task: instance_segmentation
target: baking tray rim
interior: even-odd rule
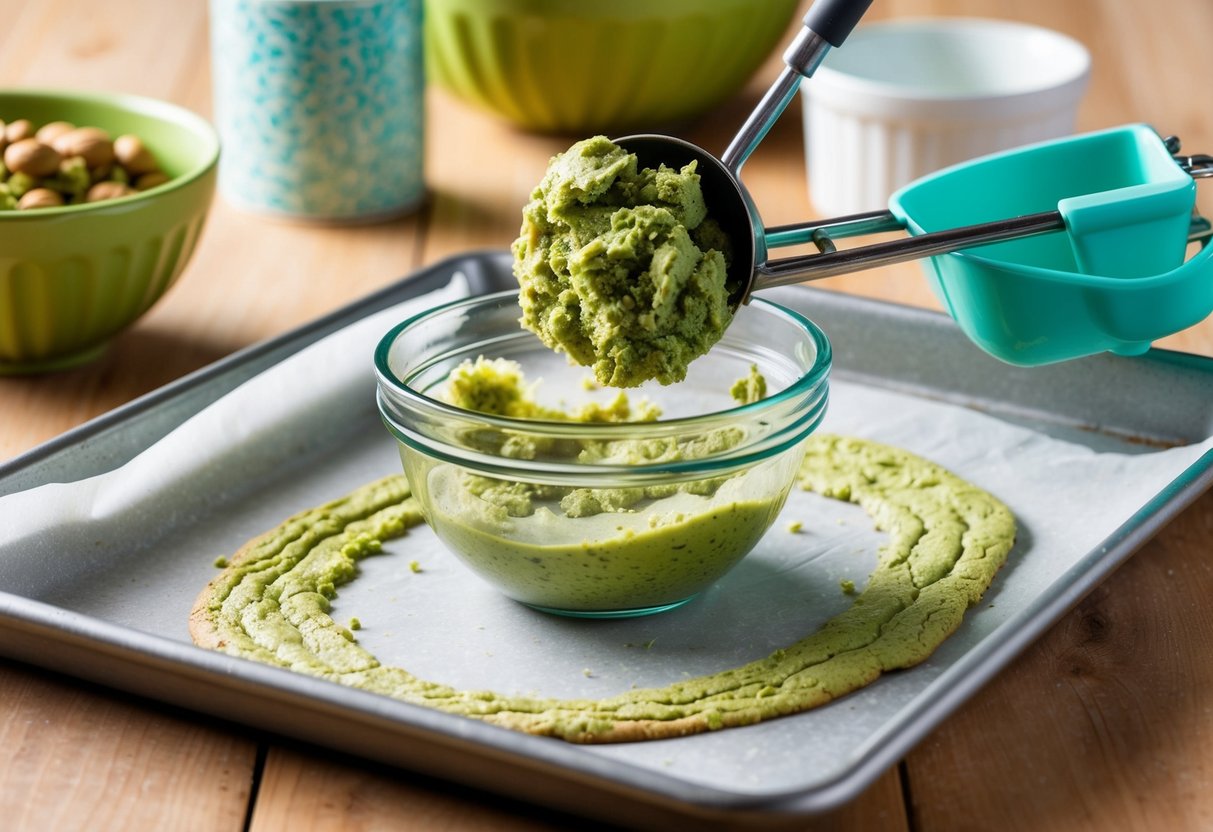
[[[295,708],[317,703],[367,719],[384,720],[413,735],[423,731],[431,741],[472,743],[477,751],[491,750],[495,756],[522,759],[558,778],[580,773],[591,778],[585,784],[677,811],[743,817],[770,819],[815,814],[833,809],[857,796],[999,672],[1162,527],[1213,486],[1213,449],[1196,460],[1019,612],[988,633],[860,746],[834,776],[809,786],[765,793],[744,792],[702,785],[623,760],[599,757],[578,746],[528,735],[220,653],[0,590],[0,627],[104,645],[112,656],[132,664],[155,664],[162,670],[206,675],[215,683],[291,697]],[[90,439],[164,406],[259,361],[279,362],[324,336],[385,307],[408,299],[439,276],[449,276],[487,257],[502,258],[503,252],[488,250],[451,255],[309,323],[243,349],[101,415],[0,465],[0,483]],[[942,313],[873,299],[829,293],[841,303],[933,322],[946,317]],[[1153,356],[1213,374],[1213,358],[1155,349]],[[241,717],[193,703],[185,707],[239,723]],[[53,662],[22,655],[21,660],[73,675]],[[138,687],[107,679],[103,684],[145,695]],[[306,741],[309,737],[280,732]]]
[[[254,690],[290,697],[292,708],[314,703],[405,728],[407,735],[425,731],[431,740],[469,742],[498,756],[536,763],[550,775],[579,771],[631,797],[677,809],[708,809],[728,814],[758,810],[770,815],[809,815],[831,810],[854,798],[991,679],[1142,544],[1213,484],[1213,454],[1211,450],[1106,539],[1104,544],[1078,561],[1035,601],[997,627],[934,680],[889,722],[868,738],[834,777],[811,786],[758,794],[704,786],[622,760],[598,757],[578,746],[518,732],[344,686],[340,684],[208,650],[168,637],[142,631],[0,590],[0,625],[11,630],[14,624],[103,646],[129,664],[156,664],[160,669],[206,675],[211,682],[230,687],[233,679]],[[194,703],[186,707],[240,723],[240,716]],[[57,664],[22,656],[23,660],[65,673]],[[1199,466],[1204,469],[1185,483],[1186,475]],[[145,696],[137,684],[126,688]]]

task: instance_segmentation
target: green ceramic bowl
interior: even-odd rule
[[[193,250],[203,226],[213,194],[219,149],[218,137],[206,120],[184,109],[152,99],[99,93],[22,90],[0,92],[0,120],[30,119],[37,125],[57,120],[104,128],[114,136],[129,132],[141,137],[171,178],[168,183],[138,194],[109,201],[30,211],[0,211],[0,374],[40,372],[68,367],[98,357],[113,336],[148,310],[178,278]]]
[[[656,128],[703,114],[740,89],[782,37],[799,2],[793,0],[426,0],[426,48],[430,78],[459,98],[493,112],[525,128],[548,132],[600,132]]]

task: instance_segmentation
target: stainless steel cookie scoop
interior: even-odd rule
[[[785,67],[719,159],[696,145],[674,137],[656,134],[639,134],[616,139],[615,143],[635,154],[641,167],[680,167],[695,160],[706,200],[712,215],[729,235],[734,247],[730,265],[730,283],[736,287],[729,300],[734,309],[748,301],[754,290],[807,281],[1029,235],[1065,229],[1065,221],[1057,211],[1011,218],[838,252],[831,239],[906,229],[890,211],[881,211],[766,230],[751,197],[739,178],[741,168],[795,96],[802,80],[811,76],[832,47],[840,47],[870,6],[873,0],[817,0],[807,12],[803,27],[783,55]],[[769,261],[770,248],[814,242],[820,254]]]
[[[733,247],[729,269],[730,284],[736,287],[729,299],[734,310],[749,300],[753,292],[773,287],[799,283],[960,250],[964,248],[1066,229],[1064,218],[1055,210],[929,233],[842,251],[835,248],[833,240],[884,232],[906,230],[906,225],[888,210],[765,229],[755,204],[733,168],[694,144],[670,136],[646,134],[615,139],[615,143],[637,156],[639,167],[656,167],[661,164],[678,168],[696,160],[704,197],[710,212],[730,238]],[[820,253],[769,260],[769,249],[812,242]]]
[[[1209,223],[1195,212],[1195,178],[1213,176],[1213,156],[1180,156],[1178,139],[1161,137],[1148,125],[1133,125],[1032,145],[963,163],[913,182],[891,197],[888,209],[767,229],[739,176],[741,168],[794,95],[802,79],[810,76],[832,46],[839,46],[871,2],[817,1],[805,17],[805,26],[784,55],[785,68],[720,158],[685,140],[663,135],[634,135],[614,140],[647,167],[681,167],[695,161],[708,210],[731,239],[728,281],[734,311],[757,291],[920,258],[931,258],[933,289],[965,333],[986,351],[1009,363],[1031,366],[1107,351],[1133,355],[1148,349],[1151,342],[1202,320],[1213,311],[1213,251]],[[890,231],[910,232],[908,236],[838,251],[834,240]],[[818,251],[776,260],[767,257],[772,248],[811,243]],[[937,257],[975,246],[989,246],[971,256]],[[1185,261],[1189,242],[1201,242],[1202,250]]]
[[[933,290],[967,336],[987,352],[1011,364],[1035,366],[1107,351],[1129,355],[1144,352],[1153,341],[1199,322],[1213,312],[1213,250],[1211,224],[1195,211],[1195,179],[1213,176],[1213,156],[1179,154],[1179,142],[1138,124],[1060,139],[973,160],[913,182],[890,199],[890,210],[765,229],[745,186],[725,163],[691,143],[665,136],[634,136],[616,141],[647,167],[680,166],[696,161],[708,210],[731,238],[728,281],[734,311],[756,291],[919,258],[930,258],[929,276]],[[834,239],[890,231],[908,231],[912,236],[836,251]],[[769,261],[769,249],[812,242],[819,252]],[[939,257],[966,248],[1000,242],[971,256]],[[1203,247],[1185,260],[1190,242]]]

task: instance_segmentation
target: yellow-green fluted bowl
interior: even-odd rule
[[[0,374],[42,372],[68,367],[96,358],[111,338],[147,311],[177,279],[197,244],[213,194],[220,143],[207,121],[189,111],[160,101],[133,96],[97,93],[22,90],[0,92],[0,121],[28,118],[37,125],[59,120],[103,128],[114,135],[136,133],[153,152],[171,181],[150,190],[110,201],[27,211],[0,211]]]
[[[545,132],[601,132],[654,128],[700,115],[739,90],[781,39],[797,6],[796,0],[425,0],[427,65],[431,79],[463,100],[493,112],[522,127]]]

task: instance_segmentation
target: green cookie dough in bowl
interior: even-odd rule
[[[523,325],[576,364],[591,367],[599,382],[616,387],[635,387],[652,378],[666,385],[683,380],[689,364],[717,343],[732,320],[728,274],[730,241],[709,213],[693,162],[681,168],[639,168],[637,158],[601,135],[578,143],[554,158],[524,211],[520,235],[513,245],[515,275],[519,282]]]
[[[831,351],[823,332],[802,316],[771,303],[758,301],[741,311],[720,344],[675,386],[648,385],[634,398],[600,388],[517,323],[517,294],[510,292],[450,304],[408,320],[385,335],[376,353],[380,412],[399,445],[404,468],[425,518],[438,536],[469,568],[512,598],[545,611],[587,617],[616,617],[646,614],[675,608],[713,584],[753,548],[778,515],[795,478],[806,441],[826,411]],[[730,397],[729,382],[759,372],[769,386],[766,399],[739,404]]]

